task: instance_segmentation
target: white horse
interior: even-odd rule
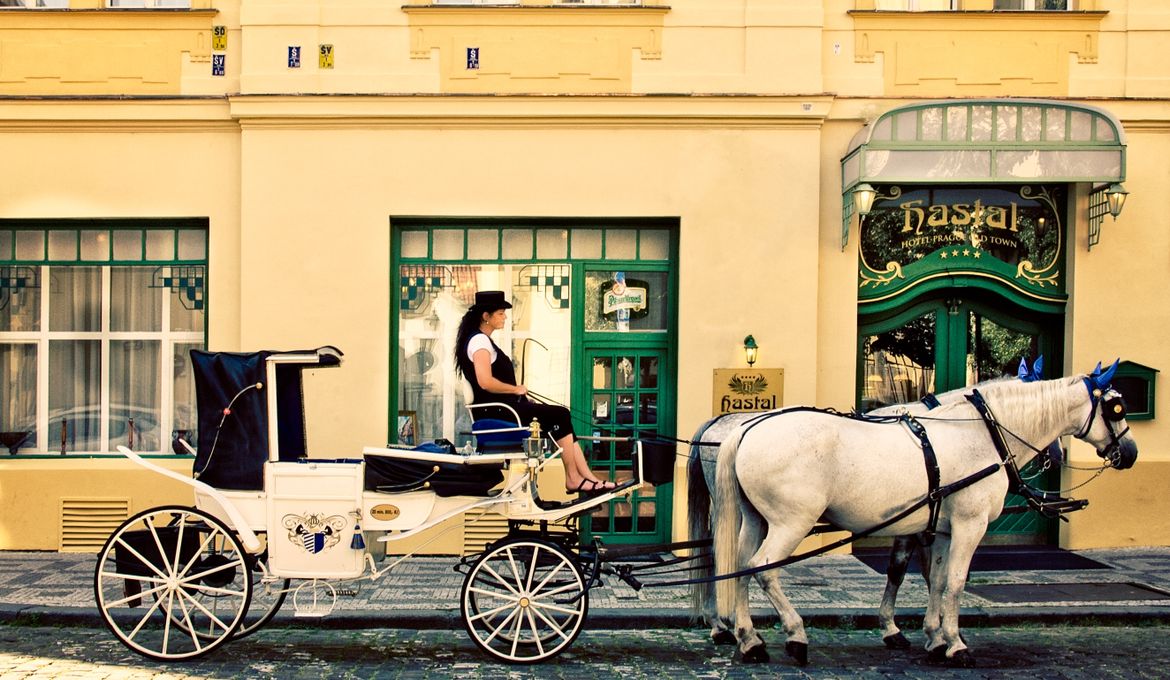
[[[717,572],[723,576],[786,559],[821,518],[855,534],[876,528],[923,499],[928,494],[922,444],[902,422],[877,423],[812,409],[793,409],[746,424],[720,446],[716,473],[715,554]],[[971,405],[958,403],[936,409],[921,420],[937,455],[942,487],[955,485],[995,465],[995,473],[958,488],[941,500],[930,568],[930,599],[923,624],[929,656],[966,666],[974,662],[958,630],[959,599],[965,585],[970,560],[987,527],[1002,511],[1008,480],[998,467],[1026,464],[1039,450],[1024,442],[1049,442],[1070,434],[1089,443],[1117,470],[1132,467],[1138,450],[1124,421],[1124,401],[1108,385],[1116,364],[1107,373],[1038,382],[1002,381],[978,389],[998,424],[1008,461],[1002,461],[985,424]],[[752,627],[747,600],[747,576],[722,580],[717,588],[717,613],[724,618],[734,616],[739,655],[746,661],[767,661],[764,643]],[[807,662],[807,640],[802,621],[782,591],[775,569],[754,574],[779,614],[787,636],[786,651],[802,664]],[[923,507],[877,531],[875,535],[911,536],[928,529],[929,508]]]
[[[699,427],[693,436],[688,472],[689,541],[711,540],[711,491],[715,486],[715,470],[719,444],[733,433],[744,423],[762,414],[757,412],[728,414],[711,419]],[[918,535],[894,536],[886,573],[887,579],[878,613],[879,626],[885,646],[892,649],[908,649],[911,645],[897,625],[895,619],[897,596],[912,557],[917,554],[924,579],[929,577],[928,549]],[[711,627],[710,636],[715,645],[736,644],[736,638],[726,623],[717,616],[715,608],[715,581],[710,580],[692,584],[692,610],[706,620]],[[969,386],[934,395],[934,403],[917,401],[883,407],[866,413],[871,416],[898,415],[904,413],[916,416],[923,415],[940,406],[964,401],[973,388]],[[1029,369],[1022,359],[1018,378],[1025,381],[1038,380],[1042,357]],[[691,570],[694,579],[709,579],[715,573],[710,560],[701,560],[699,565]],[[1059,443],[1053,443],[1045,452],[1050,462],[1059,465],[1061,454]],[[980,388],[988,384],[1014,378],[1006,375],[973,387]]]

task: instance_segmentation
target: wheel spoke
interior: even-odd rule
[[[567,563],[563,560],[556,565],[556,566],[546,577],[542,579],[539,585],[535,589],[531,589],[528,591],[534,595],[540,592],[550,580],[560,573]]]
[[[216,624],[226,632],[230,630],[230,626],[224,623],[219,617],[200,602],[180,589],[177,592],[183,597],[187,598],[191,603],[208,617],[210,621]]]
[[[551,604],[539,604],[533,603],[532,606],[541,609],[545,609],[569,615],[580,615],[580,610],[576,609],[572,609]]]
[[[578,590],[579,586],[575,583],[569,583],[554,589],[537,595],[533,595],[531,599],[536,600],[542,600],[572,590]]]
[[[532,552],[532,556],[527,575],[525,586],[525,592],[532,593],[532,581],[537,568],[537,564],[540,550],[537,546]]]
[[[118,600],[103,602],[108,607],[117,607],[125,604],[131,601],[140,600],[145,596],[151,596],[167,587],[165,583],[161,583],[156,579],[133,577],[129,577],[122,575],[115,575],[127,580],[131,580],[156,584],[154,587],[144,590],[140,592]],[[107,575],[114,576],[112,573],[103,573],[103,576]]]
[[[482,612],[476,615],[469,617],[468,620],[474,622],[486,618],[491,617],[509,608],[515,606],[511,603],[507,603],[505,604],[490,610]]]
[[[537,627],[532,611],[530,606],[526,611],[528,621],[533,633],[533,637],[537,646],[538,657],[543,657],[545,653],[540,634]]]
[[[547,617],[542,611],[540,607],[532,606],[529,609],[542,619],[547,626],[564,640],[568,640],[569,636],[564,633],[563,627]],[[579,612],[570,612],[576,614]]]
[[[160,578],[165,579],[170,576],[156,566],[122,538],[122,534],[117,537],[117,543],[126,548],[127,551],[136,557],[144,565],[150,568]]]
[[[496,598],[504,600],[511,603],[515,603],[519,601],[519,597],[499,591],[489,591],[481,588],[473,587],[469,587],[469,591],[475,593],[491,598]]]
[[[522,596],[506,581],[488,564],[484,563],[482,567],[484,571],[488,572],[491,575],[513,595],[518,599]]]
[[[180,583],[185,585],[204,578],[210,575],[229,569],[233,569],[243,566],[242,559],[241,561],[231,562],[214,567],[198,573],[194,573],[188,570],[184,572],[185,575],[179,579]]]
[[[519,608],[514,608],[505,619],[494,629],[489,637],[483,640],[484,644],[488,644],[498,636],[499,634],[517,614]]]
[[[512,642],[510,654],[514,659],[516,655],[516,652],[520,637],[520,632],[523,621],[523,615],[519,616],[515,616],[515,623],[512,634]]]
[[[138,623],[131,632],[127,634],[127,637],[132,640],[141,630],[145,623],[147,623],[153,615],[160,607],[163,598],[157,598],[154,603],[140,619]]]

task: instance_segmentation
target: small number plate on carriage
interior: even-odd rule
[[[388,521],[398,518],[401,512],[397,506],[388,504],[380,504],[372,507],[369,511],[371,517],[375,519]]]

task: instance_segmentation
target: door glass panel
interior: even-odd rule
[[[593,359],[593,369],[592,373],[593,379],[593,389],[611,389],[612,385],[611,375],[612,361],[611,357],[598,357]]]
[[[969,314],[967,352],[967,385],[973,384],[1005,375],[1015,375],[1021,358],[1028,357],[1034,360],[1038,353],[1038,337],[1026,333],[1014,331],[997,323],[978,313],[973,312]]]
[[[865,411],[893,404],[915,401],[934,391],[935,366],[936,316],[933,311],[892,330],[865,337],[863,343],[864,366],[861,409]]]
[[[618,358],[616,381],[618,388],[630,389],[634,387],[634,368],[636,361],[636,357],[626,356]]]
[[[611,407],[609,395],[594,395],[593,400],[593,418],[596,424],[605,424],[611,422]]]
[[[592,270],[585,273],[585,330],[591,332],[666,332],[668,325],[667,272],[657,272],[615,270]]]
[[[638,416],[639,425],[653,425],[657,423],[657,397],[653,394],[643,394],[640,399],[640,406]]]
[[[656,389],[658,385],[658,359],[655,357],[645,357],[641,360],[640,367],[640,376],[639,387],[642,389]]]

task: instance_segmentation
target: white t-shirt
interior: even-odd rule
[[[474,355],[477,351],[485,349],[489,351],[490,359],[489,363],[494,363],[498,355],[488,335],[482,333],[478,333],[469,340],[467,348],[467,354],[470,361],[474,362]]]

